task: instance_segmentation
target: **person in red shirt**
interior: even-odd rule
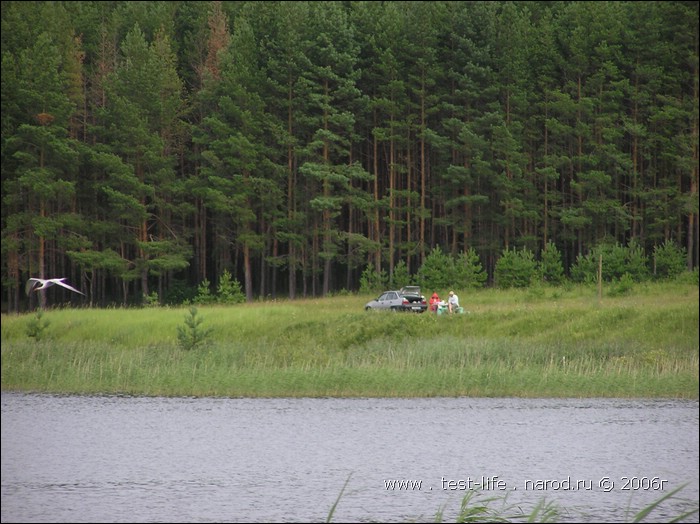
[[[429,301],[429,305],[430,311],[437,312],[438,308],[438,305],[441,301],[437,293],[435,291]]]

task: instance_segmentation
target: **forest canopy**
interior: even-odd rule
[[[3,1],[2,8],[2,258],[3,310],[18,310],[28,301],[22,290],[28,277],[64,277],[86,293],[90,305],[133,304],[155,295],[160,302],[181,302],[199,288],[239,282],[245,298],[317,296],[359,289],[368,271],[392,281],[396,271],[415,281],[433,254],[482,266],[490,284],[513,253],[531,253],[537,262],[556,252],[566,276],[596,250],[640,250],[646,257],[672,244],[683,253],[686,270],[698,267],[698,2],[456,2],[346,1],[296,2],[112,1],[34,2]]]

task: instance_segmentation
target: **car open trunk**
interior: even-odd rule
[[[411,303],[418,302],[419,304],[422,300],[423,302],[423,297],[420,295],[407,294],[403,294],[401,295]]]

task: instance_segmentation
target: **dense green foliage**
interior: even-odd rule
[[[136,395],[262,397],[323,396],[423,397],[427,396],[524,397],[581,397],[698,398],[699,301],[697,284],[678,282],[631,284],[624,294],[618,291],[618,283],[605,284],[601,300],[594,286],[457,290],[466,315],[444,315],[362,311],[370,296],[347,295],[317,299],[265,301],[228,306],[213,305],[188,308],[51,309],[44,312],[42,337],[34,337],[36,318],[32,313],[2,315],[2,389],[86,394],[121,393]]]
[[[204,321],[201,316],[197,316],[198,312],[197,308],[191,307],[189,311],[189,316],[185,316],[184,325],[178,326],[177,330],[178,340],[181,349],[188,350],[192,350],[206,344],[208,338],[211,333],[211,329],[204,329],[201,325]]]
[[[212,294],[236,281],[244,298],[315,296],[422,278],[433,286],[495,283],[517,287],[532,281],[531,266],[542,263],[536,280],[557,283],[568,277],[587,282],[599,254],[610,257],[603,270],[607,279],[669,277],[698,267],[698,2],[453,2],[364,2],[7,1],[2,3],[2,310],[19,311],[35,304],[20,293],[27,278],[65,276],[88,295],[85,299],[54,288],[50,301],[84,300],[85,304],[184,303],[201,294],[203,282]],[[435,248],[457,265],[443,276],[432,259]],[[220,293],[232,304],[241,298],[234,288]]]

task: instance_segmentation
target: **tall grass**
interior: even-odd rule
[[[363,311],[368,295],[197,308],[204,328],[212,330],[205,343],[187,352],[178,341],[178,331],[185,323],[189,308],[103,309],[49,309],[42,314],[47,324],[40,339],[29,336],[36,314],[2,315],[2,389],[66,393],[114,393],[175,396],[403,396],[636,397],[698,398],[698,287],[679,284],[651,284],[635,288],[632,294],[598,301],[595,289],[586,287],[546,288],[535,293],[530,290],[485,290],[459,294],[467,315],[401,314]]]
[[[510,522],[536,522],[540,523],[561,522],[565,515],[570,522],[573,516],[579,522],[598,522],[583,514],[576,515],[556,503],[542,499],[528,509],[518,504],[511,504],[508,500],[508,495],[492,495],[486,491],[470,490],[462,498],[459,509],[454,522],[463,523]],[[654,513],[663,505],[673,501],[679,509],[673,519],[664,518],[663,522],[692,522],[692,518],[697,516],[699,510],[697,500],[686,499],[679,497],[680,492],[688,485],[686,483],[672,489],[648,505],[635,512],[629,512],[624,522],[639,523],[646,519],[655,517]],[[330,523],[347,488],[350,478],[349,476],[329,512],[326,521]],[[432,521],[438,523],[444,522],[446,505],[437,510]]]

